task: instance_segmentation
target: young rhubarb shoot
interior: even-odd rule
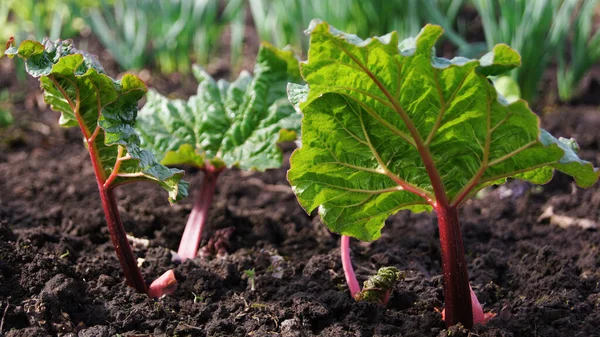
[[[227,168],[238,167],[245,170],[263,170],[280,167],[282,160],[282,154],[277,142],[295,140],[300,127],[300,116],[286,99],[286,86],[288,82],[301,80],[298,62],[291,51],[279,50],[267,44],[263,44],[258,53],[253,77],[247,72],[242,72],[236,81],[229,83],[223,80],[216,81],[200,67],[194,67],[193,71],[199,83],[197,94],[186,101],[169,99],[153,91],[148,94],[148,101],[141,111],[138,120],[138,130],[142,136],[143,145],[156,153],[163,165],[191,165],[204,171],[204,179],[201,186],[196,189],[193,209],[185,227],[178,251],[179,258],[183,260],[196,257],[218,177]]]
[[[457,57],[451,60],[436,57],[433,48],[443,31],[440,26],[426,25],[417,37],[400,42],[396,32],[366,40],[339,31],[317,20],[311,22],[308,60],[301,65],[301,72],[307,86],[290,84],[288,88],[289,99],[302,111],[302,146],[293,153],[288,178],[301,205],[309,212],[317,208],[323,222],[334,232],[367,241],[377,240],[386,219],[400,210],[406,209],[416,212],[435,210],[438,219],[444,280],[445,318],[447,326],[460,323],[469,328],[473,325],[472,299],[458,216],[459,207],[478,191],[486,186],[504,183],[509,176],[539,184],[549,182],[555,169],[574,177],[578,186],[587,187],[597,182],[599,172],[590,163],[579,159],[567,140],[557,139],[539,127],[539,120],[522,99],[508,104],[498,93],[487,77],[501,74],[520,65],[520,55],[506,45],[498,45],[479,60]]]
[[[115,80],[105,74],[95,57],[74,48],[71,41],[50,41],[46,39],[41,43],[33,41],[24,41],[18,48],[12,38],[7,44],[5,54],[11,57],[18,56],[24,59],[27,72],[32,76],[40,79],[45,101],[55,110],[61,113],[59,123],[64,127],[78,126],[83,134],[85,145],[89,153],[111,239],[128,284],[140,292],[147,293],[148,289],[137,265],[136,259],[129,244],[119,213],[114,193],[116,187],[136,181],[148,181],[156,183],[169,192],[169,200],[173,202],[187,195],[187,183],[181,180],[184,171],[168,168],[158,163],[150,152],[141,149],[139,138],[133,127],[137,113],[137,103],[147,91],[145,84],[136,76],[126,75],[120,80]]]
[[[364,282],[362,291],[353,268],[350,255],[350,237],[342,234],[340,245],[342,263],[346,281],[352,298],[358,301],[363,301],[376,302],[384,306],[387,305],[393,286],[397,281],[401,279],[401,273],[396,267],[384,267],[379,269],[376,275],[371,276],[368,280]]]
[[[383,267],[378,270],[376,275],[371,276],[368,280],[364,282],[362,290],[353,296],[358,301],[376,302],[384,306],[388,303],[391,291],[395,283],[403,278],[402,274],[396,267]]]
[[[255,291],[256,289],[256,273],[254,268],[243,271],[245,272],[244,273],[244,276],[247,277],[249,285],[251,286],[251,291]]]

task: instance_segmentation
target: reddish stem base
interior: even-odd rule
[[[437,206],[435,209],[437,214],[440,237],[444,285],[445,309],[445,319],[447,326],[451,326],[461,322],[468,329],[472,328],[473,324],[473,312],[467,267],[458,218],[458,210],[453,206],[443,207]]]
[[[111,240],[114,246],[116,252],[128,285],[142,293],[147,293],[148,291],[146,284],[142,276],[135,257],[129,244],[126,233],[119,214],[118,209],[112,188],[104,188],[103,184],[99,181],[98,183],[102,206],[104,210],[105,216],[109,231]]]

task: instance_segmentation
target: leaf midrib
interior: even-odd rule
[[[225,140],[228,136],[231,140],[231,131],[234,126],[242,124],[248,112],[253,109],[252,100],[247,99],[248,93],[258,81],[258,76],[263,75],[260,73],[252,77],[251,81],[248,84],[244,93],[244,97],[245,101],[243,102],[244,106],[240,115],[236,114],[236,116],[240,116],[240,119],[233,118],[228,129],[224,132],[224,136],[221,140],[215,155],[208,160],[218,159],[222,160],[223,155],[222,151]],[[251,138],[265,119],[260,119],[256,125],[254,125],[248,136],[243,138],[242,142],[233,149],[241,147]],[[268,96],[270,92],[270,86],[266,85],[267,87],[263,98],[266,104]],[[228,112],[225,107],[223,98],[222,97],[219,103],[223,107],[223,111]],[[221,97],[220,93],[218,97]],[[269,106],[267,106],[267,112]],[[230,150],[229,153],[233,153]]]
[[[439,129],[442,125],[442,121],[445,114],[450,104],[454,99],[456,95],[464,85],[468,76],[474,71],[475,67],[474,67],[467,72],[457,87],[453,92],[447,101],[444,100],[444,96],[439,83],[439,76],[440,70],[433,67],[434,71],[434,77],[436,84],[436,88],[442,104],[434,125],[425,141],[425,145],[429,146],[433,140]]]
[[[470,180],[456,195],[451,202],[453,205],[457,206],[461,204],[469,195],[472,190],[479,184],[481,179],[488,167],[489,155],[491,143],[491,99],[489,89],[486,94],[487,98],[486,103],[486,136],[483,154],[483,158],[481,162],[480,167],[475,174]]]
[[[333,38],[334,43],[354,62],[366,73],[393,105],[395,110],[403,120],[410,133],[421,156],[435,194],[435,200],[429,199],[427,195],[419,195],[428,201],[433,205],[448,205],[448,202],[444,186],[431,154],[428,147],[424,145],[419,133],[414,124],[408,115],[404,110],[396,99],[375,75],[351,53],[347,50],[343,44],[334,37]],[[392,57],[398,68],[402,66],[396,58]]]

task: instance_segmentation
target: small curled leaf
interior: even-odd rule
[[[390,294],[395,284],[404,278],[403,274],[395,267],[383,267],[378,270],[377,274],[372,276],[366,281],[364,283],[362,291],[355,295],[355,299],[358,301],[374,302],[386,305],[389,299]]]

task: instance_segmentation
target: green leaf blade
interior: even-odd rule
[[[58,41],[53,42],[45,40],[42,44],[32,41],[24,41],[15,53],[13,46],[9,51],[9,56],[17,55],[25,59],[28,73],[35,77],[39,77],[45,100],[54,110],[61,112],[60,124],[64,126],[80,126],[92,154],[98,161],[100,179],[111,187],[136,181],[151,181],[157,183],[169,193],[169,200],[174,203],[187,195],[187,182],[182,181],[183,171],[168,168],[158,163],[151,152],[141,149],[139,136],[133,127],[137,114],[137,104],[147,91],[145,84],[136,76],[126,75],[120,80],[114,80],[106,75],[93,56],[74,49],[71,41]]]
[[[291,168],[288,172],[288,178],[301,204],[309,212],[318,207],[322,220],[327,223],[332,231],[346,235],[350,235],[365,241],[370,241],[380,236],[383,220],[402,209],[408,208],[418,212],[431,209],[425,200],[407,191],[400,190],[397,184],[378,168],[377,160],[373,158],[366,135],[361,125],[361,116],[355,114],[335,115],[336,107],[343,107],[349,102],[342,97],[328,95],[322,99],[310,105],[304,110],[305,116],[303,120],[303,144],[301,149],[294,152],[291,158]],[[332,107],[333,115],[320,112]],[[385,131],[372,128],[374,134],[379,134]],[[412,165],[408,160],[400,163],[405,166]],[[338,146],[329,147],[325,144],[333,144]]]
[[[300,127],[300,116],[287,100],[286,87],[288,82],[300,80],[298,61],[290,51],[279,50],[265,43],[259,51],[253,76],[243,71],[235,82],[229,83],[222,80],[216,81],[200,67],[194,67],[194,73],[199,83],[197,95],[191,97],[188,101],[172,100],[153,92],[149,96],[148,102],[141,111],[138,126],[145,146],[152,149],[159,155],[163,164],[174,165],[189,164],[202,168],[208,163],[214,166],[238,167],[248,170],[252,169],[261,171],[281,166],[282,155],[277,143],[296,139]]]
[[[288,178],[302,206],[309,212],[318,207],[323,221],[332,231],[369,241],[377,238],[386,218],[403,208],[418,212],[431,209],[441,191],[449,203],[458,205],[481,188],[504,181],[508,176],[545,184],[551,177],[553,167],[574,176],[580,186],[589,186],[598,179],[598,172],[588,163],[579,159],[563,142],[545,136],[545,131],[539,129],[539,120],[522,99],[509,104],[499,95],[486,76],[499,74],[520,65],[520,56],[506,45],[499,45],[479,61],[459,57],[449,60],[435,57],[433,47],[442,33],[441,27],[426,25],[416,38],[398,42],[396,33],[364,40],[339,31],[323,23],[311,23],[311,42],[307,62],[302,64],[301,71],[308,86],[288,85],[289,100],[304,114],[302,124],[303,146],[292,155]],[[443,191],[431,181],[438,175]],[[434,163],[427,169],[426,160]]]
[[[591,163],[580,159],[577,155],[578,146],[574,140],[562,138],[557,139],[543,129],[540,138],[540,142],[546,146],[555,144],[562,150],[564,154],[557,163],[553,163],[552,167],[560,171],[573,177],[578,186],[585,188],[589,187],[596,183],[600,175],[600,170],[594,168]]]

